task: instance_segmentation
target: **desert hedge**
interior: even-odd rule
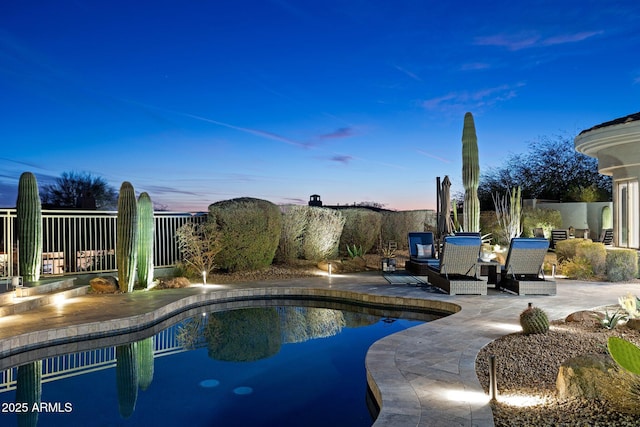
[[[381,239],[383,244],[389,241],[395,241],[399,249],[404,250],[408,249],[408,232],[421,232],[435,229],[435,212],[428,210],[412,210],[410,211],[388,211],[382,213],[381,234]]]
[[[220,251],[215,258],[217,266],[230,272],[260,269],[269,266],[273,261],[280,237],[282,220],[280,209],[274,204],[268,201],[254,198],[238,198],[215,203],[209,206],[209,220],[214,222],[220,233]]]
[[[339,247],[341,251],[346,252],[346,246],[361,246],[364,254],[370,252],[378,242],[380,236],[382,220],[382,215],[378,212],[363,208],[349,208],[340,210],[345,220],[340,240]]]
[[[282,216],[282,228],[278,247],[276,253],[276,260],[281,263],[286,263],[298,259],[302,257],[302,247],[303,235],[306,228],[308,206],[298,205],[285,205],[281,206]]]
[[[306,208],[306,221],[301,243],[302,257],[307,260],[318,261],[334,258],[338,255],[338,246],[344,225],[345,220],[341,212],[334,209],[310,206]]]
[[[572,238],[556,242],[555,248],[558,264],[564,261],[573,259],[576,255],[576,250],[577,246],[585,242],[593,242],[589,239],[577,238]]]
[[[606,270],[607,280],[612,282],[629,281],[636,277],[638,269],[638,258],[637,251],[632,249],[613,249],[607,251],[606,262]]]
[[[577,245],[575,249],[577,258],[585,258],[591,266],[594,275],[601,276],[605,274],[606,270],[606,263],[607,251],[605,245],[599,242],[594,242],[587,240]]]

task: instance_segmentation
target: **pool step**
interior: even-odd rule
[[[75,278],[62,278],[64,279],[42,282],[34,286],[27,285],[15,291],[6,291],[0,294],[0,316],[6,316],[27,311],[31,309],[53,303],[59,298],[63,298],[67,299],[77,296],[86,294],[90,286],[74,286]]]

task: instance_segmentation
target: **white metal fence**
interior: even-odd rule
[[[116,347],[105,347],[46,358],[42,360],[42,383],[115,367],[116,363]],[[174,325],[154,335],[153,350],[155,358],[185,351],[176,336],[176,330],[180,325]],[[17,367],[13,367],[0,372],[0,393],[16,389],[17,384]],[[200,342],[199,347],[205,346],[207,342]]]
[[[47,210],[43,210],[43,245],[42,276],[77,274],[92,272],[107,272],[116,270],[115,250],[116,246],[116,211]],[[173,267],[180,258],[178,246],[175,236],[176,229],[188,222],[200,222],[206,220],[206,214],[177,213],[173,212],[155,212],[154,217],[155,222],[154,263],[156,267]],[[0,209],[0,277],[18,276],[18,235],[16,227],[16,209]]]

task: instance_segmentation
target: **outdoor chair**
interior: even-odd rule
[[[555,246],[558,241],[565,240],[569,238],[569,230],[567,229],[553,229],[551,232],[551,248],[555,250]]]
[[[435,258],[434,241],[434,237],[432,232],[408,232],[409,260],[405,264],[405,269],[410,272],[416,275],[427,275],[428,264],[437,265],[439,261]]]
[[[479,278],[478,263],[481,245],[481,241],[480,237],[474,236],[445,236],[443,243],[443,250],[438,263],[429,265],[427,272],[429,283],[443,290],[451,295],[462,294],[474,294],[487,295],[487,283]]]
[[[606,245],[612,245],[613,243],[613,229],[603,229],[601,232],[599,239],[597,241],[602,243]]]
[[[544,259],[549,247],[549,241],[543,238],[513,238],[510,243],[509,249],[504,267],[502,269],[498,286],[501,289],[521,295],[533,295],[556,295],[556,284],[555,280],[549,280],[544,277],[543,268]]]

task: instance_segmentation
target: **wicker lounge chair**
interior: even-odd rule
[[[468,236],[445,236],[443,244],[443,251],[437,265],[430,265],[427,270],[429,282],[433,285],[452,295],[461,294],[474,294],[487,295],[487,283],[478,277],[478,259],[482,240],[478,237]]]
[[[434,237],[432,232],[408,232],[409,260],[405,264],[405,269],[416,275],[427,275],[428,265],[438,265],[438,261],[435,257],[434,242]]]
[[[529,295],[533,294],[552,295],[556,295],[556,284],[555,280],[549,280],[545,278],[542,268],[545,256],[548,250],[549,244],[548,240],[540,238],[513,238],[511,241],[505,264],[501,273],[501,277],[497,287],[521,295]]]

